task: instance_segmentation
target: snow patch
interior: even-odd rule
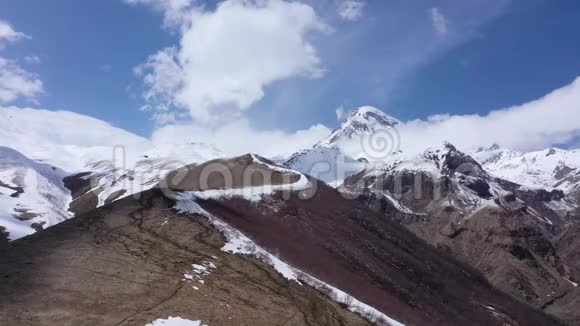
[[[572,281],[566,278],[564,279],[569,282],[569,283],[575,287],[578,287],[578,283]]]
[[[201,323],[201,321],[196,321],[185,319],[178,317],[169,317],[166,319],[158,319],[154,321],[151,323],[144,325],[147,326],[208,326],[206,325]]]
[[[192,264],[192,272],[183,274],[184,277],[183,280],[189,282],[196,281],[201,284],[205,284],[203,277],[210,275],[213,269],[217,269],[214,263],[209,261],[205,261],[200,264]]]

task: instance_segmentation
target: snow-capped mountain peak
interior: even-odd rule
[[[401,121],[386,114],[382,111],[376,108],[369,106],[363,106],[351,112],[345,120],[325,139],[318,143],[315,147],[331,147],[340,142],[351,140],[354,138],[371,134],[376,131],[382,129],[391,128],[401,123]]]
[[[515,157],[520,157],[523,153],[516,151],[510,149],[504,148],[497,144],[494,144],[487,148],[482,147],[471,153],[471,156],[475,158],[480,164],[484,165],[491,164],[504,160],[509,160]]]
[[[580,181],[580,150],[566,150],[555,148],[549,148],[533,152],[524,153],[496,146],[493,146],[487,149],[479,149],[471,154],[485,169],[497,176],[510,181],[532,188],[557,189],[562,190],[567,193],[578,189],[578,181]]]

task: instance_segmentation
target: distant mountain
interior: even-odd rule
[[[33,161],[17,151],[6,147],[0,147],[0,228],[5,237],[12,240],[31,234],[38,230],[54,225],[71,217],[68,211],[68,206],[71,199],[70,191],[63,185],[63,179],[67,173],[55,167]]]
[[[314,176],[334,186],[340,185],[345,178],[363,169],[367,162],[377,160],[374,156],[377,150],[389,150],[380,146],[389,146],[398,143],[395,127],[402,122],[369,105],[352,111],[338,127],[326,138],[315,144],[312,148],[303,150],[293,154],[285,160],[282,161],[285,166]],[[385,135],[394,139],[384,139]],[[391,150],[396,151],[396,145]],[[375,136],[383,139],[374,139]],[[379,148],[375,148],[377,142]],[[379,153],[380,158],[384,156]]]
[[[357,141],[361,138],[372,134],[378,131],[391,128],[402,123],[398,120],[386,114],[382,111],[373,107],[365,106],[357,109],[353,110],[341,124],[326,138],[317,143],[314,147],[340,147],[352,141]]]
[[[485,169],[497,176],[505,179],[531,188],[558,189],[568,193],[580,190],[580,150],[565,150],[554,148],[550,148],[538,151],[525,153],[502,148],[497,145],[487,148],[482,148],[470,154],[483,165]]]
[[[65,179],[66,186],[72,190],[73,199],[71,203],[71,210],[75,213],[85,212],[104,205],[110,202],[150,189],[155,186],[170,172],[186,165],[205,162],[209,160],[224,157],[224,153],[212,145],[204,143],[185,143],[187,144],[161,146],[149,150],[139,157],[134,159],[136,163],[129,162],[125,165],[121,163],[108,160],[100,160],[90,161],[85,168],[86,172],[77,173],[69,176]]]
[[[346,179],[339,190],[352,198],[356,198],[370,208],[384,213],[386,217],[396,220],[425,241],[469,264],[484,273],[490,282],[506,292],[537,307],[576,322],[580,317],[560,301],[553,301],[554,297],[580,298],[577,284],[580,280],[580,259],[569,252],[580,245],[580,240],[572,240],[571,233],[580,220],[577,214],[578,205],[575,199],[561,190],[553,189],[530,188],[498,177],[487,171],[485,167],[472,157],[458,150],[452,144],[446,144],[440,148],[428,150],[416,157],[394,156],[387,162],[370,165],[364,170]],[[561,239],[565,231],[567,241]]]
[[[580,150],[564,150],[553,148],[527,153],[506,149],[496,145],[468,153],[464,153],[451,144],[435,144],[418,155],[396,146],[399,121],[373,108],[364,107],[352,112],[329,137],[322,140],[313,148],[295,153],[283,164],[307,174],[316,166],[330,166],[331,174],[321,174],[320,178],[338,189],[346,198],[355,198],[366,206],[401,224],[429,243],[478,269],[496,286],[517,298],[574,323],[580,321],[580,315],[574,312],[574,302],[580,302],[580,257],[574,253],[580,243]],[[358,161],[362,170],[336,176],[336,171],[346,170],[340,166],[349,164]],[[372,147],[373,136],[378,143],[377,148]]]
[[[57,224],[71,217],[76,213],[88,211],[112,201],[152,188],[170,172],[185,165],[203,162],[226,155],[213,146],[204,143],[188,143],[179,145],[167,145],[149,149],[139,156],[122,151],[114,158],[114,147],[98,150],[103,153],[101,160],[92,155],[83,157],[84,163],[83,172],[72,173],[66,172],[56,167],[33,160],[13,149],[6,147],[0,147],[0,238],[12,240],[31,234],[38,230]]]

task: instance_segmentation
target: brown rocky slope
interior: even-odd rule
[[[179,214],[173,209],[175,193],[155,189],[140,194],[139,199],[128,197],[83,214],[36,234],[13,242],[0,252],[0,322],[10,325],[144,325],[154,319],[175,316],[202,321],[209,325],[364,325],[368,322],[353,314],[318,291],[285,279],[263,262],[247,256],[227,254],[220,250],[226,240],[203,216],[195,213]],[[557,325],[558,321],[515,300],[495,289],[476,271],[428,245],[396,223],[354,201],[344,199],[339,192],[314,179],[309,179],[309,186],[303,191],[267,194],[260,200],[250,201],[236,196],[196,199],[205,210],[242,232],[256,243],[292,266],[350,294],[361,301],[408,325]],[[238,171],[237,167],[246,165],[278,171],[271,163],[255,158],[242,157],[231,161],[231,171]],[[190,190],[186,184],[181,186],[179,192]],[[221,189],[218,181],[214,186],[211,190]],[[207,273],[199,273],[200,265]],[[233,188],[246,186],[234,183]]]
[[[574,324],[580,323],[580,314],[578,310],[573,311],[569,302],[576,302],[578,294],[574,281],[580,279],[578,272],[579,257],[575,253],[577,233],[573,226],[577,223],[573,215],[553,209],[567,206],[568,200],[562,192],[526,189],[515,184],[491,176],[473,159],[449,145],[446,150],[426,155],[423,160],[432,164],[435,173],[394,167],[363,171],[346,179],[340,190],[347,195],[355,197],[366,206],[401,224],[418,236],[443,252],[450,254],[480,271],[495,286],[516,298]]]

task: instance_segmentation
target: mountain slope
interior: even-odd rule
[[[317,180],[310,178],[309,186],[301,191],[278,192],[258,198],[241,194],[233,197],[229,191],[210,189],[203,191],[193,188],[190,196],[185,197],[183,205],[194,200],[203,210],[241,232],[267,251],[277,253],[277,257],[303,273],[336,287],[393,318],[407,324],[491,324],[519,321],[528,318],[518,314],[524,307],[493,289],[476,272],[431,248],[394,223],[354,202],[343,198],[340,193]],[[499,318],[488,310],[488,305],[501,312]],[[200,166],[191,168],[190,172],[196,174]],[[534,324],[533,320],[526,320],[525,324]],[[465,301],[466,297],[478,298]],[[253,190],[260,193],[260,188]],[[179,187],[181,191],[188,189]]]
[[[473,158],[459,151],[449,143],[439,150],[429,150],[414,159],[392,159],[389,163],[376,164],[346,179],[340,190],[346,195],[356,197],[367,206],[398,221],[418,236],[439,249],[451,254],[481,271],[492,284],[520,299],[538,307],[554,306],[552,298],[574,295],[576,288],[574,281],[580,279],[580,274],[572,268],[580,261],[565,255],[553,245],[554,240],[566,224],[574,221],[569,218],[575,204],[560,191],[533,190],[491,175]],[[575,320],[580,316],[576,315],[571,320]]]
[[[224,237],[203,218],[182,215],[171,209],[174,203],[166,199],[156,189],[142,194],[139,200],[129,197],[88,213],[80,215],[35,235],[12,242],[6,251],[0,250],[0,269],[4,272],[0,284],[0,325],[145,325],[153,321],[171,316],[192,320],[201,320],[204,324],[229,326],[248,325],[370,325],[365,321],[316,291],[285,279],[263,262],[249,256],[233,255],[220,250],[224,244]]]
[[[68,173],[52,166],[35,162],[15,150],[5,147],[0,147],[0,225],[8,239],[13,240],[33,233],[38,230],[54,225],[71,217],[68,208],[71,197],[70,192],[65,187],[62,180]]]
[[[367,325],[366,321],[346,310],[347,307],[379,324],[399,325],[393,318],[409,325],[444,325],[468,323],[472,325],[558,325],[556,321],[513,300],[493,288],[476,272],[428,246],[398,225],[352,201],[342,198],[337,191],[314,179],[278,166],[257,156],[250,155],[230,160],[219,160],[185,168],[168,175],[164,183],[169,188],[148,190],[138,200],[129,196],[50,228],[41,233],[12,242],[7,250],[0,250],[0,266],[5,275],[0,280],[0,321],[7,324],[32,325],[67,325],[90,324],[141,325],[171,316],[200,321],[209,325]],[[232,181],[215,173],[202,183],[203,169],[217,167],[225,175],[232,175]],[[243,178],[246,169],[253,171],[250,178]],[[329,298],[343,303],[338,305]]]

